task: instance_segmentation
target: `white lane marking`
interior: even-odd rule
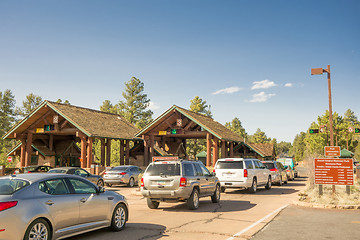
[[[234,235],[232,235],[234,236],[227,239],[228,240],[234,240],[236,236],[237,237],[241,235],[257,225],[265,220],[276,213],[281,211],[281,210],[285,208],[290,204],[286,204],[288,205],[285,205],[277,209],[264,217],[251,225],[239,232]]]

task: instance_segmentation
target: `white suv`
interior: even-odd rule
[[[251,193],[255,193],[257,189],[257,186],[265,186],[266,190],[271,188],[271,172],[262,164],[260,160],[256,159],[230,158],[226,158],[224,159],[218,159],[218,160],[214,168],[214,171],[219,180],[221,184],[221,191],[224,192],[226,188],[244,188],[248,189]]]

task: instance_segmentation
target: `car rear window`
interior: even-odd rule
[[[127,167],[114,167],[109,170],[110,171],[125,171],[129,168]]]
[[[244,169],[243,162],[244,161],[218,161],[217,166],[216,168],[219,169]]]
[[[28,181],[20,179],[0,179],[0,195],[11,195],[15,192],[31,184]]]
[[[180,164],[176,163],[174,164],[151,164],[147,169],[145,175],[150,176],[159,176],[163,175],[170,176],[180,176]]]
[[[264,162],[266,163],[263,163],[267,169],[274,169],[275,167],[274,163],[270,163]]]
[[[49,170],[48,173],[64,173],[67,171],[63,169],[51,169],[53,170]]]

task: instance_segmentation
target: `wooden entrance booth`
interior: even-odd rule
[[[174,105],[159,117],[136,134],[136,137],[141,137],[144,141],[144,165],[147,165],[151,160],[154,155],[155,147],[160,148],[161,150],[169,155],[174,155],[183,158],[188,158],[186,151],[187,139],[202,139],[206,140],[206,153],[207,151],[206,162],[206,166],[214,166],[216,162],[219,158],[232,157],[234,156],[234,145],[243,142],[242,138],[218,122],[211,118],[185,109]]]
[[[138,129],[128,122],[122,117],[118,115],[80,107],[48,101],[45,101],[6,133],[3,138],[19,140],[19,145],[9,153],[15,156],[19,156],[20,160],[20,167],[25,167],[31,165],[31,157],[41,152],[44,157],[44,164],[52,166],[80,166],[84,168],[91,168],[91,165],[95,163],[94,158],[93,144],[96,140],[101,142],[101,153],[99,165],[103,167],[110,166],[111,160],[111,144],[116,140],[120,142],[120,157],[119,162],[121,165],[128,164],[130,157],[129,153],[130,147],[130,141],[139,141],[134,136]],[[69,149],[74,147],[75,150]]]

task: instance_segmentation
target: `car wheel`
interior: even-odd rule
[[[265,189],[269,190],[270,188],[271,190],[272,185],[271,176],[269,176],[268,181],[265,187]]]
[[[221,191],[223,194],[226,190],[226,188],[225,187],[221,187]]]
[[[152,201],[150,198],[147,198],[147,204],[150,209],[157,209],[158,207],[160,202],[156,201]]]
[[[195,188],[194,188],[190,196],[190,197],[187,201],[187,205],[188,209],[193,210],[197,209],[199,206],[199,193],[197,189]]]
[[[104,182],[101,178],[99,181],[98,179],[97,186],[98,186],[101,187],[99,186],[104,187]]]
[[[249,192],[252,193],[256,193],[257,189],[257,182],[255,178],[254,177],[252,184],[253,185],[249,188]]]
[[[24,240],[36,239],[41,240],[51,240],[51,232],[49,224],[43,219],[37,219],[31,223],[27,229],[25,233]]]
[[[286,175],[286,181],[284,181],[284,184],[287,184],[288,183],[288,179]]]
[[[128,186],[130,187],[134,187],[135,185],[135,181],[133,177],[132,176],[129,180]]]
[[[115,208],[112,216],[111,225],[111,230],[116,231],[120,231],[125,227],[127,219],[128,213],[126,206],[124,204],[120,203]]]
[[[218,185],[216,185],[216,188],[214,193],[211,197],[212,202],[215,203],[219,203],[220,201],[220,186]]]

